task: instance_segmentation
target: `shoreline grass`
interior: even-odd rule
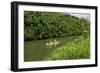
[[[89,59],[90,57],[90,38],[89,37],[85,38],[81,36],[68,43],[63,46],[58,48],[52,53],[48,59],[51,60],[66,60],[79,59]]]

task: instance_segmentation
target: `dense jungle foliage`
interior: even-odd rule
[[[63,13],[49,12],[37,12],[29,11],[25,11],[24,14],[24,40],[28,41],[29,40],[36,40],[41,39],[56,38],[69,36],[78,35],[84,35],[84,36],[89,33],[90,33],[90,23],[89,21],[82,18],[81,19],[77,17],[73,16],[71,16],[71,15],[67,13]]]

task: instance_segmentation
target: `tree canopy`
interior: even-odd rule
[[[42,39],[53,38],[64,37],[74,35],[82,35],[84,33],[90,32],[90,22],[88,20],[81,18],[76,17],[66,13],[50,12],[40,12],[28,11],[24,11],[24,39],[27,40],[31,40]]]

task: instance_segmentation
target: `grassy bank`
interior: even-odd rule
[[[61,47],[57,48],[51,55],[48,59],[51,60],[64,60],[69,59],[67,60],[72,59],[86,59],[90,58],[90,38],[89,37],[85,38],[81,36],[79,36],[79,37],[70,42],[67,43]]]

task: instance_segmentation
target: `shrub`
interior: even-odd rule
[[[48,59],[51,60],[64,60],[69,59],[67,60],[72,59],[86,59],[90,58],[90,38],[89,37],[85,38],[81,36],[68,43],[64,44],[64,46],[58,48],[52,53]]]

